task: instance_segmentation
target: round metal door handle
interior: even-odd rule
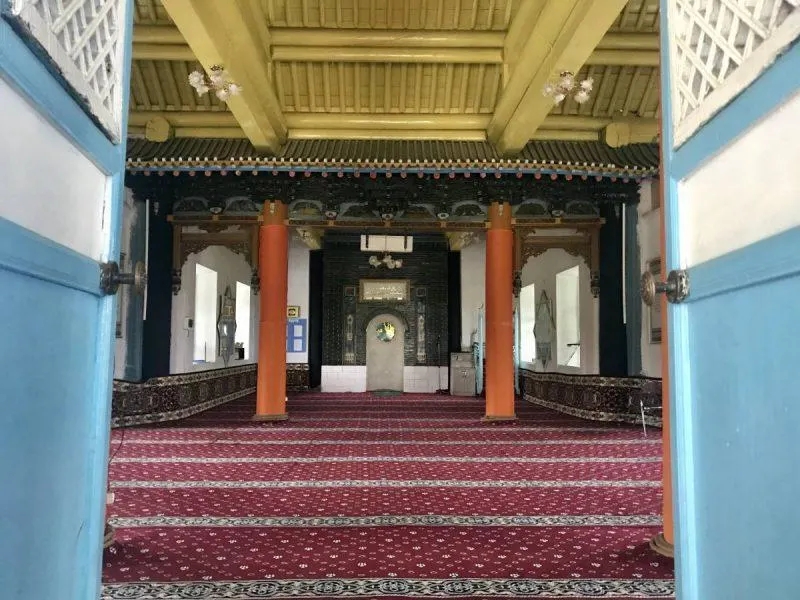
[[[145,266],[143,262],[139,261],[134,266],[133,272],[129,273],[120,273],[119,266],[116,262],[104,263],[101,267],[100,289],[107,295],[114,294],[118,291],[120,285],[131,285],[136,293],[142,294],[147,284],[147,276]]]
[[[656,300],[658,294],[664,293],[669,303],[681,303],[689,294],[689,285],[688,276],[686,272],[682,270],[674,270],[669,272],[666,282],[657,281],[652,273],[648,271],[642,273],[640,294],[643,302],[648,306],[652,306]]]
[[[645,271],[641,277],[641,281],[640,292],[642,300],[647,306],[652,306],[657,294],[657,283],[653,274],[649,271]]]

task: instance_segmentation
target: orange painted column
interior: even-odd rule
[[[485,351],[486,373],[485,389],[486,401],[485,421],[515,420],[515,401],[513,352],[514,338],[513,315],[513,273],[514,233],[512,227],[510,203],[492,202],[489,209],[489,226],[486,243],[485,314]]]
[[[286,346],[288,275],[288,234],[286,205],[279,201],[268,201],[264,203],[263,222],[260,228],[259,243],[260,313],[258,352],[256,413],[253,419],[259,421],[276,421],[289,419],[286,410]]]

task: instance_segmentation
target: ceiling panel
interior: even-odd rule
[[[377,29],[486,30],[506,30],[520,0],[262,0],[264,12],[268,17],[270,27],[356,28]]]
[[[228,111],[227,105],[219,100],[212,94],[205,94],[200,98],[188,83],[188,73],[199,67],[197,63],[184,61],[148,60],[137,60],[132,64],[131,85],[131,110],[155,110],[159,111],[170,110],[209,110]]]
[[[163,6],[160,0],[134,0],[134,23],[146,25],[170,25],[173,23]]]
[[[268,66],[280,107],[285,114],[472,115],[492,115],[502,90],[504,65],[491,63],[421,62],[377,62],[345,62],[332,53],[330,62],[319,62],[319,58],[274,60]],[[252,0],[260,3],[270,28],[282,30],[283,38],[292,37],[299,27],[314,32],[319,29],[363,30],[494,31],[475,35],[501,40],[524,0]],[[605,118],[636,116],[652,119],[659,115],[659,69],[654,66],[587,65],[578,74],[578,78],[593,77],[594,90],[589,101],[581,106],[570,99],[552,109],[551,115]],[[195,61],[134,59],[131,81],[131,110],[139,113],[179,111],[220,112],[230,116],[229,108],[211,93],[199,97],[188,84],[188,74],[200,65]],[[611,28],[610,32],[658,35],[659,0],[630,0]],[[175,40],[160,41],[152,37],[153,25],[175,28],[160,0],[134,0],[136,25],[151,31],[151,37],[141,44],[151,49],[169,48],[175,59],[186,57]],[[237,134],[229,118],[219,123],[220,136]],[[203,120],[206,133],[214,122]],[[181,131],[186,134],[191,126],[185,124]],[[547,127],[542,127],[541,136],[546,136]]]
[[[279,100],[284,111],[342,113],[400,113],[487,114],[492,112],[500,89],[501,65],[449,64],[329,63],[281,62],[274,65]]]
[[[586,66],[577,74],[578,80],[590,77],[594,78],[594,90],[589,101],[581,105],[570,99],[555,107],[550,114],[563,116],[572,115],[604,117],[636,116],[650,118],[654,118],[658,115],[659,97],[658,85],[659,69],[651,67],[612,66]]]
[[[659,32],[659,20],[660,16],[658,0],[630,0],[623,10],[614,24],[609,31],[616,32],[631,32],[635,31],[642,32]]]

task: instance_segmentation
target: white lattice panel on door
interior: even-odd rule
[[[742,91],[790,45],[796,40],[800,31],[800,0],[669,0],[669,25],[672,115],[675,147],[684,142],[704,123]]]
[[[122,134],[122,100],[123,48],[126,20],[126,0],[11,0],[11,13],[49,55],[66,80],[84,101],[87,109],[99,122],[115,142],[120,141]]]

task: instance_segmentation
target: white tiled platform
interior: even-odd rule
[[[367,379],[367,366],[349,366],[323,365],[321,375],[321,391],[338,393],[349,392],[357,393],[366,391]],[[404,366],[404,376],[403,391],[415,393],[433,393],[440,389],[448,389],[448,367]]]

